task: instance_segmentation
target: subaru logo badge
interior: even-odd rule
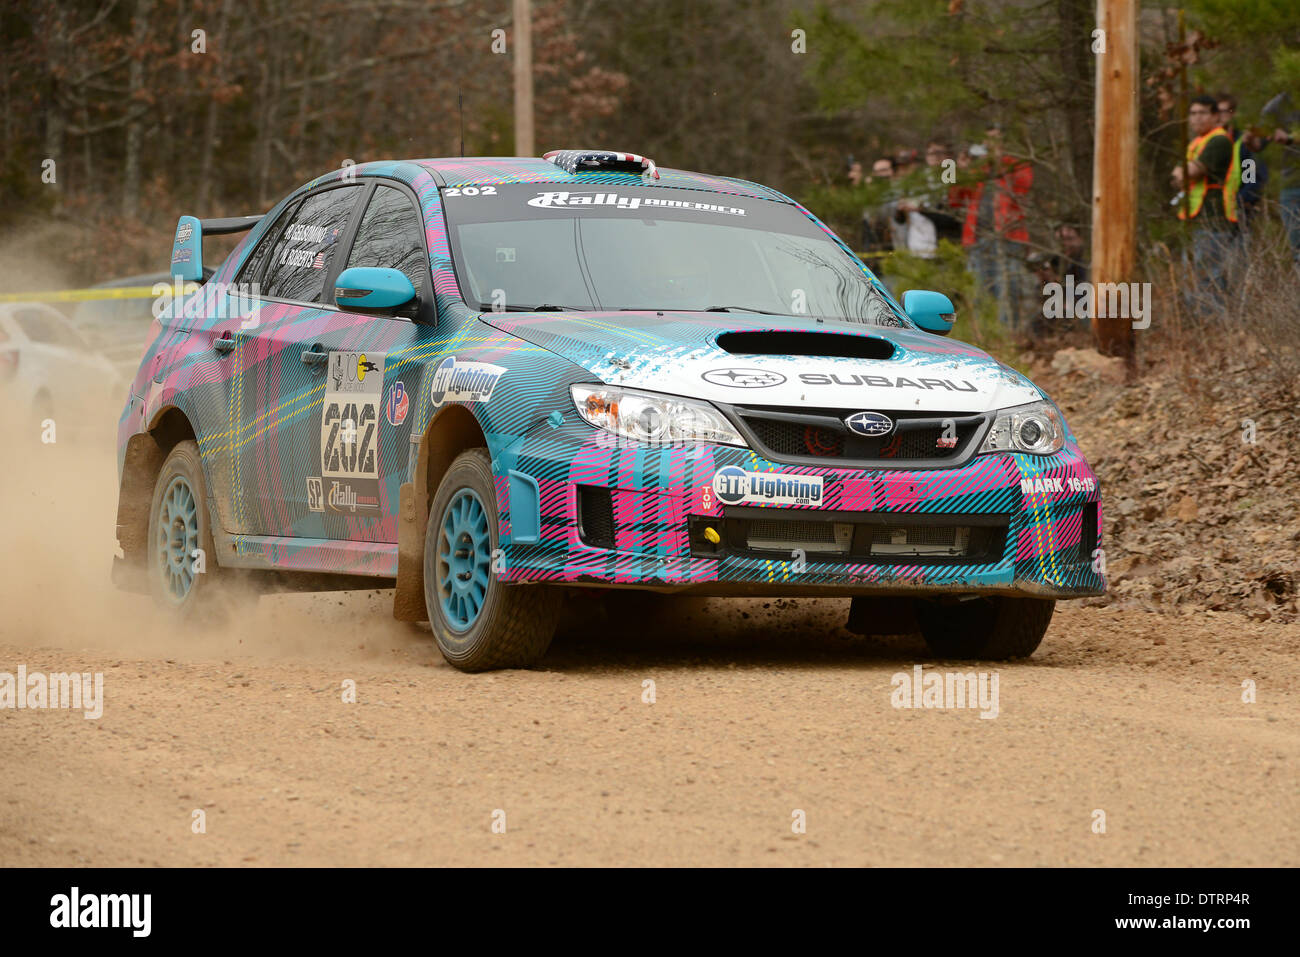
[[[893,431],[895,423],[888,417],[879,413],[867,411],[861,411],[847,417],[844,421],[848,428],[853,432],[860,435],[870,437],[886,435]]]
[[[748,368],[719,368],[705,371],[700,377],[711,384],[740,388],[764,388],[779,385],[786,381],[786,377],[780,373],[768,370]]]

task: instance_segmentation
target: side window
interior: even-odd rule
[[[309,196],[301,204],[287,227],[274,246],[262,284],[262,292],[264,296],[307,302],[321,302],[325,276],[329,272],[333,255],[346,227],[350,211],[358,196],[359,184],[326,190]]]
[[[79,351],[89,351],[86,344],[63,317],[59,316],[47,316],[46,321],[51,328],[51,334],[56,344]]]
[[[263,235],[258,244],[246,261],[237,278],[236,282],[249,284],[259,281],[264,265],[268,259],[281,225],[292,216],[298,204],[290,203],[277,219]]]
[[[424,275],[428,272],[429,264],[425,250],[421,217],[408,197],[398,189],[380,186],[375,192],[360,223],[347,263],[347,267],[387,267],[399,269],[409,278],[418,294],[424,289]]]
[[[33,310],[25,310],[15,313],[15,320],[29,341],[42,344],[55,344],[54,333],[43,315]]]

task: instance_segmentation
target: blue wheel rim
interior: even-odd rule
[[[157,571],[161,578],[164,597],[177,604],[183,603],[194,586],[193,554],[199,547],[199,532],[197,500],[187,478],[178,475],[172,479],[162,497],[156,519],[156,550],[158,566]]]
[[[477,493],[468,487],[457,491],[445,507],[440,520],[436,569],[436,582],[439,603],[445,620],[452,629],[459,632],[467,631],[477,619],[485,602],[490,584],[491,544],[487,511]]]

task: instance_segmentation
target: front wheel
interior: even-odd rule
[[[937,657],[1001,660],[1028,657],[1038,648],[1053,616],[1055,601],[1051,599],[992,596],[960,601],[915,600],[913,610],[928,649]]]
[[[543,585],[510,584],[499,581],[495,567],[498,522],[493,475],[486,449],[472,449],[456,457],[444,476],[431,505],[424,549],[424,586],[429,623],[443,657],[456,668],[467,671],[532,666],[546,653],[556,629],[561,601],[559,590]]]

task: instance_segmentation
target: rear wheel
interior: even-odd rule
[[[532,666],[546,653],[556,629],[561,599],[559,590],[546,586],[501,583],[493,567],[498,540],[498,523],[493,476],[486,449],[471,449],[457,457],[444,475],[431,506],[424,549],[425,598],[430,625],[442,655],[451,665],[466,671]]]
[[[1055,601],[1050,599],[991,596],[959,601],[914,600],[914,613],[927,647],[936,657],[1005,660],[1029,656],[1036,650],[1047,630],[1054,611]]]
[[[217,612],[216,595],[219,574],[207,508],[206,487],[197,444],[190,439],[178,444],[167,457],[157,477],[151,505],[148,550],[148,577],[152,595],[160,606],[185,618],[209,617]]]

